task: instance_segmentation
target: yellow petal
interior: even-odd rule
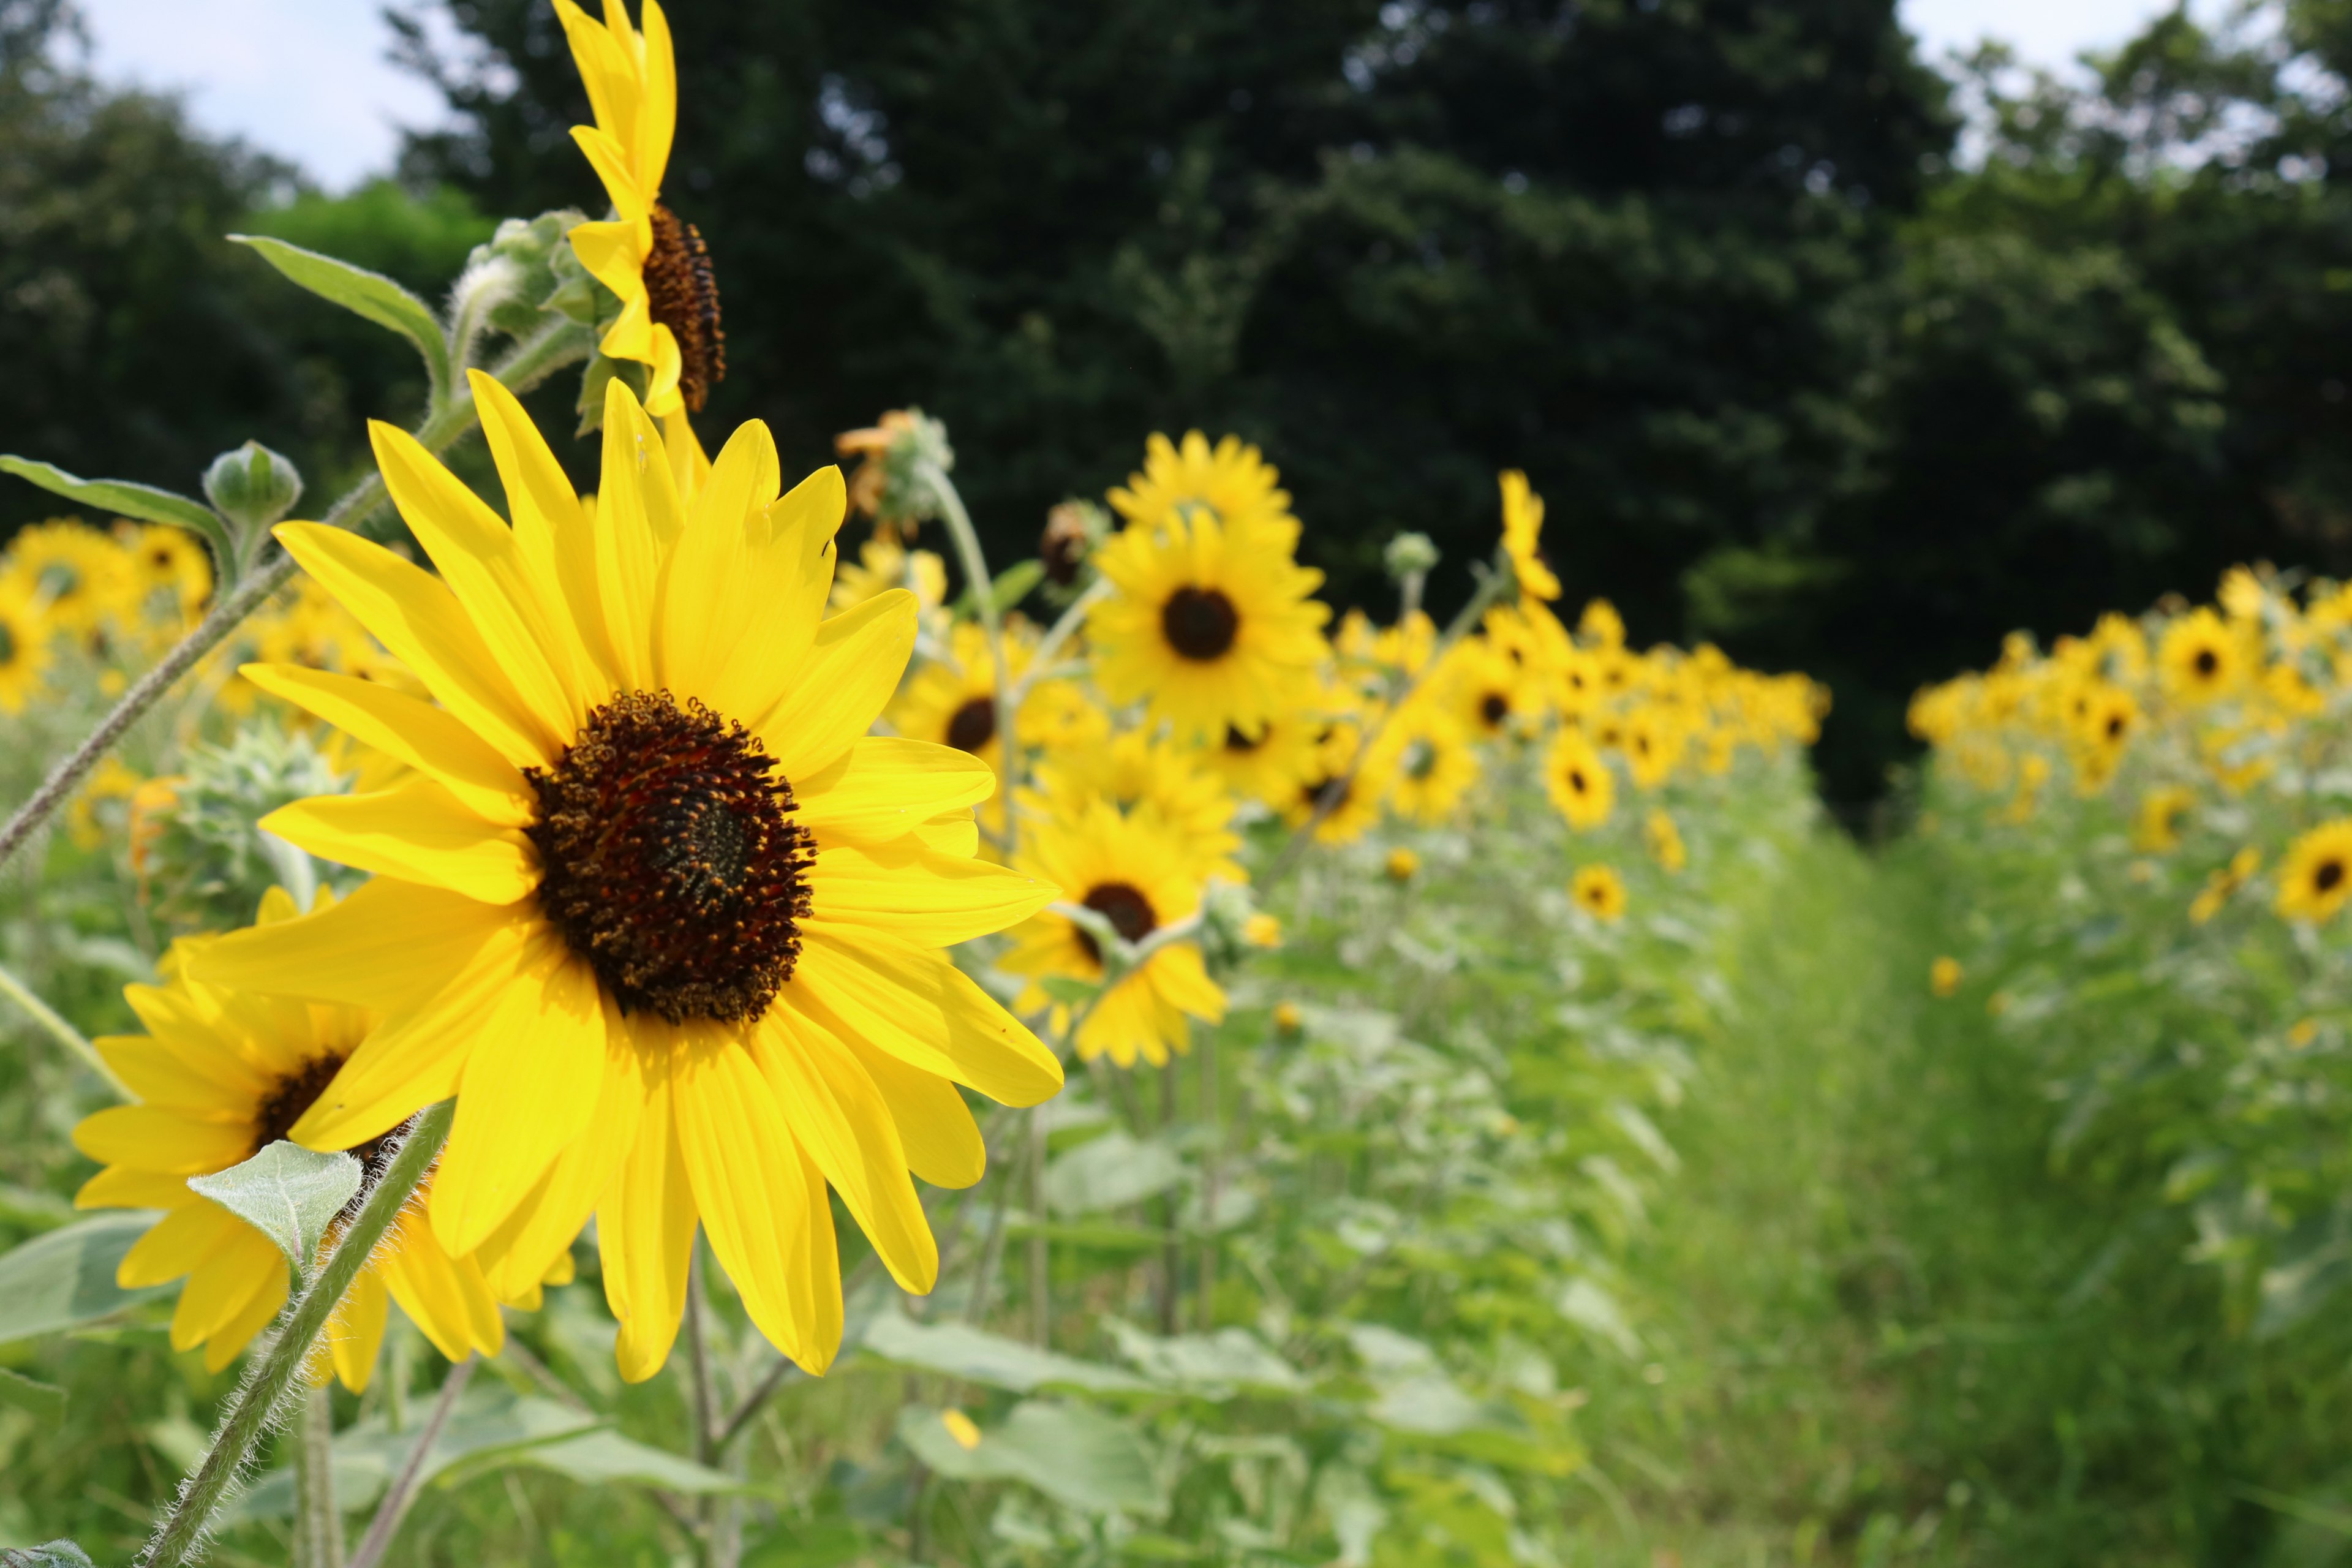
[[[605,188],[622,222],[633,224],[645,219],[651,214],[654,197],[640,183],[625,152],[614,138],[596,127],[573,127],[571,134]]]
[[[283,1256],[259,1233],[238,1220],[233,1229],[191,1273],[183,1289],[173,1319],[172,1342],[175,1349],[186,1349],[202,1341],[229,1338],[222,1332],[261,1294],[271,1295],[281,1304],[287,1295],[289,1273]],[[220,1354],[223,1365],[242,1348],[242,1339],[211,1347]]]
[[[596,513],[597,562],[605,623],[612,638],[617,674],[627,689],[651,689],[656,681],[652,658],[653,608],[662,561],[656,489],[674,489],[656,432],[624,381],[616,377],[606,388],[602,470]]]
[[[163,1284],[186,1276],[206,1259],[219,1254],[243,1223],[215,1204],[186,1194],[192,1200],[170,1211],[130,1246],[117,1266],[116,1284],[126,1290]]]
[[[741,1040],[731,1030],[697,1030],[677,1060],[676,1114],[679,1145],[712,1250],[739,1291],[751,1321],[774,1346],[805,1368],[814,1357],[815,1310],[805,1176],[791,1128]]]
[[[94,1043],[108,1065],[142,1103],[183,1109],[205,1120],[244,1120],[273,1086],[241,1058],[226,1051],[192,1052],[152,1037],[104,1037]]]
[[[488,647],[447,585],[381,547],[339,529],[313,523],[286,523],[274,531],[289,553],[398,658],[415,671],[439,701],[515,765],[547,766],[571,734],[550,731],[499,674]]]
[[[747,563],[750,550],[748,520],[774,499],[777,467],[773,442],[763,424],[751,420],[737,430],[699,487],[677,547],[665,569],[656,635],[660,647],[658,675],[664,686],[676,692],[708,690],[755,616],[769,610],[755,603]]]
[[[846,1044],[882,1096],[897,1129],[908,1165],[915,1176],[935,1186],[966,1188],[979,1182],[986,1168],[986,1145],[961,1091],[946,1078],[908,1064],[891,1054],[853,1041]]]
[[[346,1388],[355,1394],[364,1393],[371,1379],[387,1321],[389,1300],[383,1276],[376,1268],[363,1268],[337,1306],[325,1331],[335,1373]]]
[[[567,953],[551,933],[518,923],[489,931],[480,949],[430,1000],[394,1015],[363,1041],[289,1134],[294,1141],[315,1149],[344,1149],[385,1132],[418,1110],[456,1094],[467,1059],[479,1043],[496,1041],[486,1027],[500,998],[519,987],[536,984]]]
[[[560,618],[570,625],[580,666],[573,681],[578,693],[592,704],[616,689],[597,585],[593,533],[572,483],[513,392],[478,368],[468,372],[487,442],[505,490],[518,550],[541,601],[564,612]]]
[[[266,928],[250,929],[205,944],[190,963],[193,976],[208,984],[242,990],[267,991],[389,1011],[413,1006],[436,994],[510,927],[531,917],[533,906],[490,907],[469,897],[390,878],[378,878],[326,911]]]
[[[912,1066],[950,1079],[1007,1105],[1036,1104],[1059,1091],[1064,1075],[1052,1051],[949,961],[936,952],[898,945],[868,932],[846,942],[829,931],[812,930],[806,933],[799,966],[782,997],[796,1007],[813,1007],[819,1021],[838,1035],[891,1054]]]
[[[909,1177],[895,1122],[877,1087],[845,1046],[805,1016],[777,1008],[753,1037],[753,1057],[802,1148],[844,1201],[901,1289],[917,1295],[928,1294],[938,1281],[938,1247]]]
[[[199,1117],[185,1110],[155,1106],[128,1105],[105,1108],[84,1119],[73,1131],[72,1141],[79,1151],[102,1163],[128,1165],[141,1170],[184,1175],[212,1173],[242,1162],[254,1152],[255,1127],[251,1119]]]
[[[484,820],[499,826],[523,826],[535,818],[535,797],[520,772],[451,713],[377,682],[297,665],[247,664],[238,672],[256,686],[313,714],[363,742],[431,775]]]
[[[376,1262],[394,1298],[446,1358],[457,1363],[477,1349],[494,1356],[503,1346],[503,1325],[498,1305],[476,1265],[469,1258],[451,1258],[436,1242],[429,1226],[404,1215],[396,1240]]]
[[[584,1131],[595,1109],[604,1076],[605,1027],[597,979],[586,963],[567,954],[543,970],[521,976],[497,999],[461,1076],[455,1121],[436,1177],[430,1205],[434,1236],[456,1257],[470,1253],[509,1215],[566,1146]]]
[[[181,1175],[137,1170],[124,1166],[106,1166],[86,1182],[74,1196],[75,1208],[151,1208],[169,1210],[187,1205],[194,1197]]]
[[[677,111],[677,81],[672,42],[667,20],[657,0],[644,0],[641,14],[642,75],[639,79],[643,96],[638,106],[635,161],[639,179],[648,195],[656,196],[664,179],[674,134]]]
[[[260,820],[259,826],[324,859],[456,892],[491,905],[509,905],[534,893],[541,878],[537,852],[519,830],[485,821],[444,785],[428,777],[412,774],[387,789],[362,795],[311,797],[278,809]]]
[[[831,589],[835,562],[834,539],[846,512],[846,489],[838,468],[825,468],[809,476],[768,508],[753,531],[753,546],[746,566],[752,603],[762,607],[704,697],[717,712],[754,716],[771,710],[781,693],[776,672],[797,669],[819,626]]]
[[[634,321],[635,336],[621,345],[641,351],[634,353],[615,353],[614,357],[639,358],[650,341],[651,316],[642,308],[647,298],[642,270],[651,246],[650,225],[644,217],[624,217],[618,221],[582,223],[567,230],[567,237],[584,268],[623,300],[625,307],[623,321]],[[611,342],[611,328],[604,343]]]
[[[824,842],[884,843],[924,826],[946,812],[968,807],[992,794],[997,780],[987,763],[952,747],[898,737],[865,737],[856,740],[833,765],[805,777],[784,773],[794,790],[799,819]]]
[[[822,624],[803,660],[790,671],[791,685],[754,726],[788,781],[816,773],[836,763],[855,742],[865,735],[896,690],[914,647],[919,607],[912,593],[892,588]]]
[[[1063,895],[1058,888],[997,865],[937,854],[911,835],[880,845],[828,847],[819,854],[808,875],[812,923],[879,929],[920,947],[944,947],[1004,930],[1034,914]]]
[[[645,1062],[646,1096],[630,1151],[597,1212],[598,1243],[607,1301],[619,1326],[614,1352],[621,1377],[633,1384],[649,1379],[665,1363],[682,1319],[697,1212],[673,1118],[669,1050],[650,1053]]]
[[[1163,998],[1192,1016],[1213,1023],[1223,1018],[1226,1003],[1224,992],[1207,974],[1199,948],[1192,943],[1178,943],[1159,951],[1147,965],[1150,984]]]

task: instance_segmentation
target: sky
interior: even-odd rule
[[[384,58],[392,35],[379,15],[383,0],[79,0],[93,39],[93,64],[107,79],[185,91],[194,121],[213,132],[233,134],[298,164],[327,189],[341,191],[391,166],[402,126],[431,125],[438,119],[439,99],[425,84],[398,70]],[[1990,35],[2013,44],[2026,61],[2062,70],[2084,49],[2113,47],[2166,7],[2161,0],[1898,0],[1906,25],[1923,40],[1930,60]]]

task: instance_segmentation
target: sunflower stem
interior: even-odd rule
[[[454,1115],[454,1101],[443,1101],[417,1114],[384,1172],[370,1189],[335,1247],[281,1317],[276,1334],[256,1359],[196,1471],[186,1479],[155,1533],[134,1562],[134,1568],[179,1568],[200,1554],[212,1517],[232,1498],[247,1463],[304,1382],[308,1355],[334,1310],[414,1194],[446,1142]]]
[[[694,1455],[698,1464],[709,1465],[712,1449],[714,1398],[711,1369],[706,1339],[704,1268],[701,1244],[698,1237],[691,1249],[686,1302],[686,1324],[695,1427]]]
[[[999,795],[1003,806],[1001,847],[1008,862],[1017,850],[1017,832],[1013,798],[1017,784],[1021,755],[1013,721],[1018,706],[1005,649],[1000,607],[995,604],[994,587],[974,525],[951,479],[940,465],[927,461],[920,466],[921,476],[940,502],[941,515],[954,542],[984,632],[992,664],[992,689],[995,712],[995,735],[1003,761],[999,781]]]
[[[1040,641],[1022,679],[1012,686],[1012,700],[1016,709],[1038,681],[1075,670],[1051,668],[1052,661],[1076,632],[1094,605],[1109,596],[1114,590],[1108,580],[1097,576],[1064,611]]]
[[[350,1561],[349,1568],[377,1568],[419,1487],[424,1465],[478,1363],[471,1355],[450,1369],[400,1471],[378,1506],[366,1532]]]
[[[1419,671],[1406,672],[1393,686],[1381,712],[1359,743],[1347,772],[1324,785],[1308,817],[1294,831],[1271,867],[1256,884],[1262,890],[1275,886],[1293,869],[1316,830],[1344,800],[1390,721],[1411,700],[1442,663],[1446,654],[1470,632],[1487,610],[1517,584],[1506,558],[1498,548],[1496,569],[1480,572],[1477,589],[1439,637]]]
[[[295,1487],[297,1497],[297,1518],[293,1558],[295,1568],[342,1568],[341,1532],[333,1484],[332,1465],[333,1422],[331,1386],[310,1387],[302,1397],[303,1407],[298,1418],[295,1451]]]
[[[26,983],[6,968],[0,966],[0,994],[16,1004],[42,1030],[81,1058],[118,1098],[128,1101],[134,1097],[102,1058],[89,1039],[40,998]]]
[[[1188,1017],[1187,1031],[1199,1036],[1201,1115],[1207,1126],[1202,1189],[1202,1247],[1200,1265],[1200,1300],[1197,1329],[1203,1335],[1215,1332],[1214,1305],[1219,1247],[1223,1129],[1215,1030],[1197,1030]]]
[[[1027,1116],[1029,1145],[1029,1198],[1031,1220],[1028,1247],[1033,1343],[1043,1349],[1050,1345],[1050,1310],[1049,1249],[1045,1229],[1045,1177],[1047,1142],[1043,1105],[1031,1108]]]
[[[215,601],[202,621],[130,688],[87,737],[54,767],[37,791],[0,827],[0,865],[12,858],[72,795],[100,758],[186,674],[294,575],[298,566],[279,551],[267,556]],[[515,349],[491,374],[512,390],[523,391],[567,363],[587,356],[586,331],[567,322],[552,326]],[[468,391],[432,412],[413,435],[427,451],[438,453],[476,426],[479,413]],[[386,501],[382,476],[372,472],[342,495],[320,521],[331,526],[360,530]]]

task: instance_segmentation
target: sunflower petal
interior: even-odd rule
[[[635,1384],[649,1379],[665,1363],[682,1320],[697,1212],[673,1115],[670,1060],[672,1049],[649,1056],[646,1065],[646,1098],[628,1154],[597,1211],[597,1236],[607,1301],[619,1325],[614,1354],[622,1378]]]
[[[784,774],[793,787],[801,821],[817,833],[821,840],[886,842],[930,825],[939,816],[984,800],[996,787],[995,774],[986,763],[955,748],[897,737],[864,737],[856,741],[828,767],[805,778]]]
[[[877,928],[920,947],[945,947],[1008,928],[1034,914],[1063,895],[1061,889],[996,865],[937,854],[910,835],[882,845],[830,847],[820,853],[808,877],[813,923]]]
[[[279,808],[262,819],[259,826],[327,860],[461,894],[490,905],[509,905],[533,893],[541,877],[536,851],[518,829],[486,822],[444,785],[428,777],[412,774],[391,787],[367,795],[315,796]]]
[[[780,695],[776,671],[797,669],[821,623],[837,558],[834,540],[846,513],[846,486],[837,468],[828,467],[812,474],[770,506],[752,527],[753,548],[747,560],[747,580],[753,602],[761,607],[704,696],[716,711],[758,715],[773,708]]]
[[[71,1138],[77,1149],[100,1163],[173,1174],[188,1175],[211,1173],[242,1162],[255,1151],[255,1125],[248,1117],[201,1118],[184,1110],[147,1105],[123,1105],[100,1109],[76,1125]]]
[[[894,1122],[908,1165],[915,1176],[933,1185],[958,1189],[971,1186],[981,1179],[986,1167],[986,1145],[961,1091],[946,1078],[908,1064],[889,1053],[845,1042],[881,1095]]]
[[[908,1174],[908,1163],[892,1117],[879,1089],[846,1047],[806,1016],[778,1009],[753,1037],[753,1055],[801,1146],[842,1198],[900,1287],[913,1295],[928,1294],[937,1283],[939,1256],[935,1239]]]
[[[819,1018],[842,1037],[865,1043],[922,1069],[950,1079],[1005,1104],[1026,1107],[1050,1098],[1063,1084],[1062,1066],[1048,1048],[950,962],[937,952],[899,945],[867,931],[856,942],[844,942],[831,932],[812,929],[806,933],[800,964],[783,995],[796,1006],[812,1004],[826,1016]]]
[[[754,601],[747,559],[751,546],[746,520],[773,500],[778,468],[773,440],[763,423],[754,420],[742,425],[726,445],[698,491],[677,548],[666,565],[656,634],[660,646],[659,673],[665,686],[678,692],[707,689],[755,617],[769,609]]]
[[[388,1011],[424,1001],[444,987],[502,934],[526,919],[523,909],[489,907],[470,897],[393,878],[377,878],[329,910],[265,928],[248,929],[205,944],[191,961],[190,973],[197,981],[231,989],[270,992]],[[142,1009],[142,1017],[153,1034],[162,1032]]]
[[[353,1279],[346,1296],[339,1302],[325,1331],[335,1373],[345,1387],[354,1394],[363,1393],[371,1381],[387,1321],[389,1300],[383,1274],[375,1268],[369,1268]]]
[[[171,1210],[134,1241],[118,1264],[116,1284],[126,1290],[164,1284],[187,1275],[206,1259],[221,1251],[243,1222],[210,1200],[197,1200]]]
[[[394,1299],[446,1358],[457,1363],[476,1349],[493,1356],[503,1348],[503,1326],[497,1302],[471,1258],[453,1258],[436,1243],[430,1226],[404,1215],[397,1240],[375,1262]]]
[[[451,713],[377,682],[297,665],[247,664],[238,672],[257,687],[317,716],[362,742],[432,776],[485,820],[502,826],[523,826],[533,819],[532,795],[521,773]]]

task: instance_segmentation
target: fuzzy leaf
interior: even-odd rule
[[[389,277],[270,237],[230,235],[231,241],[251,247],[286,277],[307,289],[409,339],[425,361],[436,401],[446,395],[451,384],[448,344],[441,323],[430,307]]]
[[[177,1291],[176,1284],[129,1291],[115,1284],[116,1270],[128,1248],[156,1222],[157,1215],[149,1210],[105,1213],[40,1235],[0,1257],[0,1343],[59,1332],[115,1315],[143,1301]]]
[[[74,1542],[61,1539],[37,1546],[24,1548],[0,1548],[0,1568],[94,1568],[91,1560]]]
[[[48,463],[14,456],[0,455],[0,471],[10,473],[55,494],[110,513],[153,523],[183,528],[202,537],[214,552],[217,571],[224,575],[230,571],[235,558],[226,524],[208,506],[192,498],[155,487],[125,480],[80,479]]]
[[[900,1365],[1019,1393],[1055,1384],[1104,1392],[1142,1392],[1150,1385],[1121,1369],[1061,1355],[952,1321],[929,1324],[917,1323],[894,1310],[877,1314],[866,1331],[865,1351]]]
[[[362,1177],[361,1163],[347,1152],[320,1153],[279,1139],[240,1164],[209,1175],[188,1178],[188,1188],[221,1205],[264,1233],[285,1253],[299,1276],[308,1275],[327,1226],[359,1191]]]

